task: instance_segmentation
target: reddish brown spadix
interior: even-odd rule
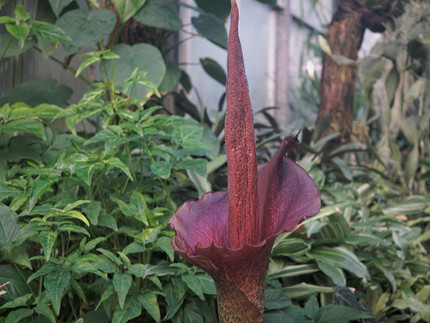
[[[225,137],[229,179],[228,184],[229,210],[228,224],[229,242],[231,247],[238,248],[246,243],[255,244],[258,240],[257,204],[257,161],[252,109],[248,89],[248,84],[246,76],[240,40],[238,30],[238,21],[239,17],[237,5],[233,0],[231,12],[231,25],[229,35],[227,66],[228,77],[226,87],[227,109],[225,123]]]
[[[238,8],[235,0],[232,0],[231,23],[228,46],[227,111],[225,126],[226,148],[229,177],[227,192],[206,193],[199,201],[186,201],[170,219],[169,225],[176,233],[172,240],[172,245],[175,251],[192,264],[200,267],[213,277],[217,290],[219,322],[263,322],[264,300],[264,281],[270,254],[275,238],[282,232],[291,231],[306,218],[314,215],[320,210],[320,200],[319,191],[308,174],[295,162],[285,157],[286,152],[298,146],[297,137],[285,137],[277,152],[268,163],[257,166],[253,121],[241,47],[238,34]]]

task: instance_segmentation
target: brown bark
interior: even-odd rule
[[[329,26],[327,31],[326,38],[331,50],[334,55],[341,55],[353,60],[357,60],[358,52],[361,46],[365,29],[368,28],[375,32],[380,32],[384,31],[384,24],[391,15],[399,15],[402,1],[395,2],[388,0],[381,0],[375,1],[372,7],[365,7],[366,0],[339,0],[337,9]],[[322,127],[327,126],[320,136],[322,136],[335,132],[342,133],[341,141],[348,141],[352,129],[353,113],[353,104],[356,69],[355,65],[338,64],[332,57],[324,53],[323,56],[323,68],[320,86],[320,103],[317,124],[321,124]]]

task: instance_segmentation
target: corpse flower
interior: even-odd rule
[[[318,212],[320,208],[320,198],[319,191],[310,176],[298,164],[284,156],[286,152],[298,146],[297,137],[286,137],[272,159],[267,163],[257,166],[257,161],[252,112],[244,66],[242,51],[238,33],[238,8],[235,0],[232,0],[231,25],[229,35],[227,67],[227,106],[225,126],[225,133],[228,170],[228,191],[207,193],[198,201],[186,201],[176,212],[169,221],[169,225],[176,233],[172,240],[173,249],[190,263],[201,268],[213,277],[217,291],[218,313],[220,322],[263,322],[264,300],[264,282],[270,254],[275,239],[280,233],[294,230],[298,223]]]

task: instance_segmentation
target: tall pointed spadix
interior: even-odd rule
[[[228,185],[229,211],[228,225],[229,241],[230,246],[236,248],[242,247],[245,243],[254,244],[258,241],[257,204],[257,161],[252,111],[241,45],[238,32],[238,23],[239,17],[238,8],[235,0],[233,0],[231,10],[231,24],[229,36],[227,63],[227,86],[226,91],[227,107],[225,123],[225,136],[229,178]]]

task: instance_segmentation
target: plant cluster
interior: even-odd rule
[[[179,259],[171,247],[173,232],[166,227],[170,217],[184,201],[198,198],[213,187],[221,190],[226,187],[226,158],[223,150],[224,96],[220,98],[218,111],[213,114],[186,99],[193,83],[178,65],[165,59],[170,49],[162,42],[183,26],[176,7],[185,5],[172,0],[87,1],[87,6],[78,6],[84,1],[62,0],[39,0],[35,19],[20,5],[10,17],[0,17],[6,31],[0,35],[1,59],[11,57],[31,48],[37,48],[49,57],[61,42],[69,61],[81,50],[94,45],[98,49],[87,53],[79,69],[64,65],[90,84],[90,88],[77,104],[68,104],[72,90],[52,80],[38,80],[18,85],[0,99],[0,322],[128,322],[217,322],[215,284],[209,275]],[[428,254],[430,235],[429,156],[428,53],[428,4],[424,1],[410,1],[403,15],[388,26],[387,37],[375,46],[370,56],[359,61],[361,91],[357,90],[356,125],[358,130],[353,142],[334,148],[328,145],[338,134],[311,141],[311,129],[303,129],[303,142],[296,153],[296,160],[311,175],[321,192],[323,207],[317,216],[306,220],[293,232],[282,234],[275,242],[270,259],[265,292],[265,322],[348,322],[354,320],[373,322],[430,322],[430,260]],[[227,38],[223,23],[230,11],[230,1],[196,0],[198,14],[191,22],[200,34],[221,47],[227,47]],[[262,160],[270,159],[285,132],[266,108],[259,113],[266,118],[257,124],[257,152]],[[161,41],[132,44],[121,43],[125,32],[133,20],[151,28],[161,28]],[[201,64],[205,71],[222,85],[226,83],[225,71],[211,58],[202,58]],[[174,93],[174,109],[167,109],[164,98],[179,82],[183,89]],[[82,71],[93,66],[99,67],[101,82],[95,82]],[[385,82],[382,101],[377,95],[381,77]],[[307,83],[307,101],[313,94]],[[309,82],[317,87],[318,79]]]

